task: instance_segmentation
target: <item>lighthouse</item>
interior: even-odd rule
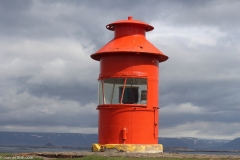
[[[158,115],[160,107],[158,102],[159,88],[159,63],[165,61],[169,58],[165,55],[147,40],[145,36],[146,32],[152,31],[154,27],[148,24],[138,20],[134,20],[130,15],[127,20],[121,20],[111,23],[106,26],[107,29],[114,32],[114,38],[95,53],[91,55],[91,58],[100,62],[100,71],[98,81],[98,104],[97,109],[99,112],[98,139],[98,143],[92,145],[93,151],[105,151],[109,149],[115,149],[119,151],[134,152],[155,153],[163,151],[163,146],[158,143],[158,132],[159,126]]]

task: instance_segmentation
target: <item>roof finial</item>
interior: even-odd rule
[[[128,20],[132,20],[134,18],[132,16],[128,16]]]

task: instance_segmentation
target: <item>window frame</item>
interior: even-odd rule
[[[149,92],[148,85],[149,82],[148,77],[133,77],[129,76],[131,77],[109,77],[99,78],[99,82],[98,86],[99,90],[98,98],[99,100],[99,104],[97,105],[127,105],[142,106],[146,107],[147,106],[149,102],[148,93]],[[146,80],[146,84],[144,84],[146,88],[145,90],[140,90],[138,93],[139,99],[137,103],[132,103],[134,104],[128,103],[122,103],[124,96],[125,88],[128,87],[127,80],[128,79],[142,79]],[[107,79],[124,79],[124,83],[122,84],[123,88],[121,98],[119,103],[113,103],[113,99],[114,91],[116,87],[114,86],[117,84],[113,83],[113,87],[110,96],[109,103],[106,102],[106,97],[104,81],[105,80]],[[142,91],[146,91],[146,103],[141,104],[141,101]],[[136,85],[138,84],[133,84]]]

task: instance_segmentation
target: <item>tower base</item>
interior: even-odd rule
[[[163,145],[161,144],[105,144],[103,145],[95,143],[93,144],[92,145],[92,151],[95,152],[103,152],[114,151],[119,152],[136,153],[163,153]]]

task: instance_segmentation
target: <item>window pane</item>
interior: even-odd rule
[[[102,92],[103,94],[102,86],[102,82],[103,81],[99,80],[99,84],[98,88],[99,94],[99,99],[98,97],[99,101],[99,104],[103,104],[103,96]]]
[[[125,86],[125,89],[124,86],[120,86],[119,89],[119,104],[121,100],[121,97],[124,97],[122,99],[122,103],[125,104],[134,104],[138,103],[138,100],[139,96],[138,91],[139,87],[133,86]],[[122,96],[122,93],[124,87],[124,95]]]
[[[104,79],[104,92],[106,103],[107,104],[119,104],[118,100],[119,96],[118,89],[119,87],[124,85],[124,78],[111,78],[107,79]]]
[[[120,104],[122,99],[122,104],[147,104],[147,79],[143,78],[109,78],[108,79],[100,80],[99,83],[99,104]],[[124,85],[125,79],[126,79],[126,83],[124,87]]]
[[[125,92],[127,97],[128,95],[128,100],[127,104],[131,103],[140,104],[147,104],[147,79],[143,78],[127,78],[127,81],[124,94],[125,96]]]

